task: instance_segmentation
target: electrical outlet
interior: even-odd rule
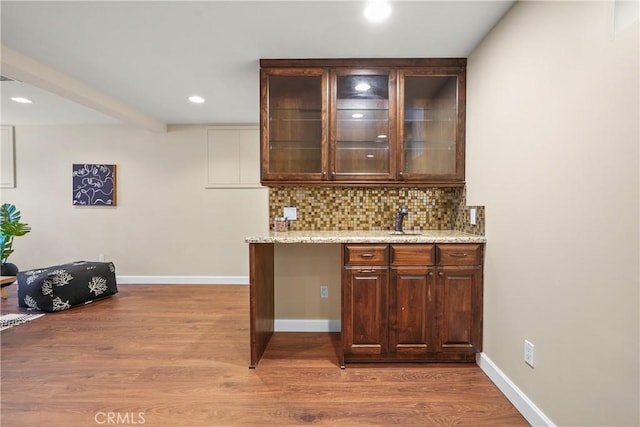
[[[470,208],[470,225],[476,225],[476,208]]]
[[[105,262],[105,255],[103,254],[99,254],[98,261],[101,262]]]
[[[321,285],[320,288],[320,294],[321,298],[328,298],[328,286],[326,285]]]
[[[534,344],[527,340],[525,340],[524,343],[524,360],[529,366],[534,367],[534,351],[535,347]]]
[[[283,212],[283,216],[289,220],[296,220],[297,218],[297,208],[295,207],[284,207]]]

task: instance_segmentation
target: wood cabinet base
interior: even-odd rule
[[[477,353],[482,350],[482,304],[484,244],[358,244],[342,244],[342,315],[341,348],[336,349],[341,369],[348,363],[474,362]],[[250,337],[251,357],[250,368],[255,368],[262,357],[275,331],[274,288],[274,243],[250,243]]]
[[[359,362],[474,362],[476,353],[482,351],[482,293],[484,244],[391,244],[387,245],[345,244],[342,249],[343,268],[342,281],[342,341],[343,357],[340,364]]]
[[[459,362],[464,363],[475,362],[476,358],[476,352],[470,353],[452,352],[450,353],[428,353],[419,357],[409,354],[406,355],[395,353],[383,355],[344,355],[344,363],[370,363],[374,362],[379,363],[440,363]]]

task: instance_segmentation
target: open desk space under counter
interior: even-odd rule
[[[275,330],[275,304],[274,245],[279,244],[339,244],[341,249],[341,348],[339,352],[339,365],[344,368],[348,362],[474,362],[476,353],[482,351],[482,313],[483,273],[485,237],[452,230],[428,230],[398,234],[388,231],[298,231],[276,232],[246,238],[250,251],[250,326],[251,368],[256,368]]]

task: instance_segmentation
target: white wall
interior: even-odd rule
[[[613,31],[614,2],[518,2],[468,59],[467,162],[468,204],[485,204],[487,245],[485,283],[484,353],[556,424],[570,426],[630,426],[639,424],[639,190],[639,43],[638,23],[618,34]],[[526,338],[535,344],[535,369],[523,363],[523,342]]]
[[[124,126],[16,126],[15,131],[16,189],[2,189],[0,201],[13,203],[22,211],[23,221],[33,226],[30,234],[14,239],[15,253],[9,258],[23,270],[83,259],[96,261],[100,253],[115,263],[118,276],[248,276],[248,246],[244,241],[244,237],[268,231],[268,194],[266,189],[205,189],[206,147],[204,126],[174,126],[166,133],[155,133]],[[104,163],[117,165],[117,207],[86,207],[72,206],[72,163]]]

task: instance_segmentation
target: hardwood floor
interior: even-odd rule
[[[263,426],[281,425],[366,426],[439,426],[443,425],[486,426],[528,426],[524,419],[475,364],[457,364],[349,365],[346,370],[339,369],[336,351],[339,341],[338,334],[308,333],[276,333],[256,370],[250,370],[248,286],[204,286],[120,285],[118,294],[112,298],[64,312],[51,314],[1,332],[1,391],[0,423],[3,427],[129,425],[160,426]],[[2,313],[18,312],[13,286],[8,289],[9,299],[1,302]]]

